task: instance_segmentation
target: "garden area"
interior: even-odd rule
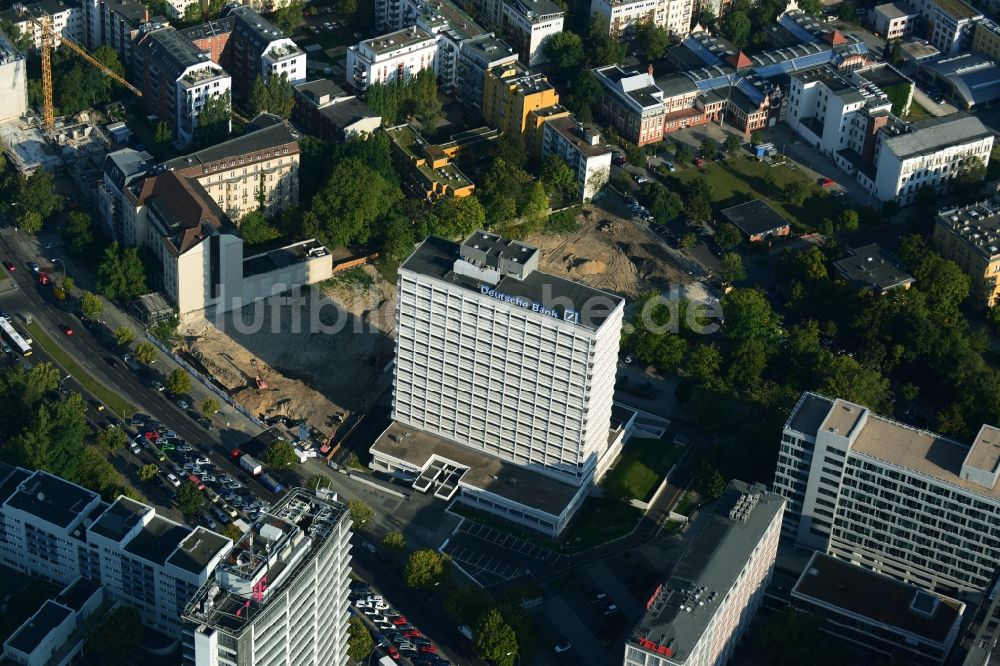
[[[683,450],[673,444],[667,439],[633,438],[623,449],[619,458],[607,475],[602,484],[610,496],[623,500],[634,499],[642,501],[648,501],[660,483],[680,456]]]
[[[822,220],[835,218],[845,209],[838,201],[816,183],[792,167],[784,165],[774,165],[748,157],[736,156],[721,162],[706,162],[702,167],[685,169],[668,177],[686,185],[699,178],[703,178],[711,188],[710,201],[713,212],[717,215],[723,209],[754,199],[765,200],[790,222],[795,233],[810,233],[816,231]],[[804,196],[800,198],[788,196],[789,188],[798,188]]]

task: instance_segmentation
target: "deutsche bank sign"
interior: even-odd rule
[[[569,308],[565,308],[562,314],[553,309],[544,307],[540,304],[518,296],[514,296],[501,291],[497,290],[489,285],[481,284],[480,288],[481,294],[486,295],[514,306],[529,310],[541,314],[573,323],[579,324],[579,313],[575,310]]]

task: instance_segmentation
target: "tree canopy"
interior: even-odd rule
[[[290,467],[298,462],[298,458],[291,443],[283,440],[278,440],[270,445],[265,451],[264,462],[268,467],[276,469],[284,469]]]
[[[106,248],[101,262],[98,267],[97,278],[97,292],[109,299],[122,302],[128,302],[147,292],[145,268],[135,247],[121,247],[116,241]]]
[[[494,608],[485,613],[475,627],[473,633],[474,639],[473,644],[477,654],[481,657],[499,666],[514,666],[518,648],[517,636],[513,628],[506,623],[498,609]]]
[[[408,586],[415,589],[430,590],[443,581],[450,568],[450,557],[435,550],[426,549],[412,552],[407,560],[404,569],[404,577]]]

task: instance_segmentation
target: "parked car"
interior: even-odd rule
[[[201,519],[205,526],[213,530],[217,529],[218,525],[211,517],[206,514],[202,514]]]
[[[554,651],[559,654],[566,652],[572,649],[571,643],[567,641],[558,644],[554,647]]]
[[[164,384],[158,380],[153,380],[151,383],[152,388],[153,388],[159,392],[164,392],[165,388]]]
[[[173,474],[168,472],[167,478],[171,485],[175,487],[180,487],[181,483],[179,479]]]

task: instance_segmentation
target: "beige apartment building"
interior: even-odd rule
[[[298,131],[276,116],[264,115],[254,120],[255,130],[244,135],[167,162],[166,167],[180,175],[198,182],[231,220],[237,224],[248,213],[258,209],[263,198],[265,213],[270,217],[298,202],[300,152]]]
[[[956,262],[966,274],[972,278],[971,293],[977,304],[987,307],[995,307],[1000,299],[1000,202],[990,200],[963,207],[944,210],[938,213],[932,236],[932,242],[936,250],[946,258]]]

